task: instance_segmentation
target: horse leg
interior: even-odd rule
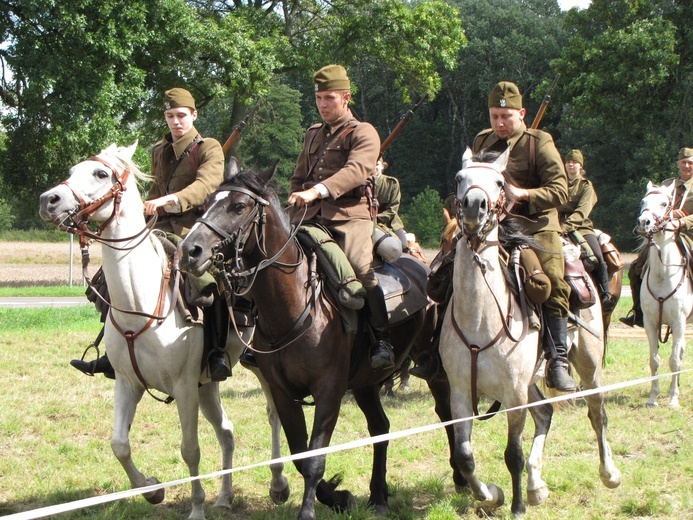
[[[452,416],[450,406],[450,387],[447,380],[436,380],[432,381],[426,381],[434,399],[435,405],[435,411],[442,422],[447,422],[451,420]],[[455,489],[457,493],[462,493],[465,488],[466,490],[469,486],[454,458],[455,440],[455,434],[453,425],[449,425],[445,427],[449,448],[449,463],[453,471],[453,481],[455,485]]]
[[[373,444],[373,463],[371,476],[369,504],[374,507],[378,516],[384,515],[389,512],[388,499],[388,487],[386,479],[388,441]],[[370,437],[389,433],[390,424],[381,403],[379,396],[378,386],[371,386],[354,389],[353,394],[357,404],[366,417]]]
[[[671,380],[668,394],[669,400],[669,406],[675,408],[679,408],[679,376],[676,372],[680,371],[682,367],[682,362],[685,349],[685,321],[680,327],[681,330],[675,330],[672,326],[672,348],[669,360],[669,366],[670,370],[673,374]]]
[[[649,324],[645,316],[645,326],[648,338],[650,355],[649,360],[651,376],[656,376],[660,365],[659,352],[659,345],[658,332],[656,329],[656,325]],[[651,388],[647,404],[647,406],[652,407],[658,406],[657,402],[657,398],[660,392],[660,388],[659,379],[653,379],[651,383]]]
[[[549,494],[548,486],[541,476],[543,465],[543,454],[547,436],[550,428],[553,412],[553,408],[551,404],[546,403],[536,406],[532,406],[529,410],[535,425],[535,432],[529,456],[526,462],[526,468],[528,476],[527,493],[528,503],[533,506],[540,505],[545,501]],[[535,403],[544,400],[544,396],[535,383],[529,387],[529,403]]]
[[[277,459],[281,457],[281,434],[282,427],[274,400],[269,386],[259,369],[254,369],[253,372],[259,380],[267,402],[266,410],[271,430],[272,445],[271,452],[271,459]],[[288,480],[283,474],[284,468],[284,463],[270,464],[272,477],[269,494],[274,504],[279,505],[285,503],[288,499],[290,495],[290,488]]]
[[[508,429],[508,440],[504,454],[505,463],[511,475],[513,499],[512,497],[511,512],[516,516],[522,516],[526,511],[526,507],[523,501],[522,476],[524,468],[525,462],[522,446],[522,436],[526,419],[526,409],[507,411]]]
[[[467,420],[454,424],[455,440],[454,459],[471,489],[474,497],[487,507],[494,508],[501,506],[504,502],[504,495],[501,489],[492,483],[487,485],[478,478],[475,471],[475,463],[471,443],[472,421]],[[473,417],[472,408],[469,396],[461,395],[457,392],[451,391],[451,408],[453,419]]]
[[[603,393],[589,395],[585,397],[588,405],[588,416],[597,437],[600,461],[599,473],[603,484],[607,487],[612,489],[618,487],[621,481],[621,475],[614,463],[611,449],[606,436],[608,420],[605,409]],[[601,366],[602,354],[600,348],[588,348],[584,343],[583,339],[589,334],[582,331],[578,347],[571,350],[571,359],[585,390],[599,388],[602,384],[602,375]],[[599,346],[603,345],[599,341]]]
[[[129,433],[135,414],[137,405],[141,399],[144,391],[142,388],[133,388],[119,376],[116,380],[114,396],[114,422],[111,440],[111,447],[114,454],[121,464],[125,471],[133,488],[143,487],[158,484],[158,480],[153,477],[145,477],[135,466],[131,456],[131,449],[129,439]],[[165,497],[165,491],[163,488],[143,495],[146,500],[153,504],[157,504],[163,501]]]
[[[226,415],[221,403],[218,382],[212,382],[199,387],[200,408],[204,416],[213,427],[221,449],[222,457],[222,470],[233,468],[233,454],[235,447],[233,425]],[[213,507],[231,509],[234,496],[232,485],[232,475],[228,473],[222,476],[219,496]]]
[[[197,389],[197,376],[188,383],[185,376],[173,386],[182,431],[181,454],[184,461],[188,467],[190,476],[194,477],[199,475],[200,449],[198,435],[200,401],[199,393],[191,389]],[[191,482],[192,491],[191,495],[192,509],[189,520],[205,520],[204,509],[205,493],[199,479]]]

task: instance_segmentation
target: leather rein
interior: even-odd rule
[[[159,398],[152,393],[137,363],[135,352],[135,340],[156,322],[160,324],[173,312],[176,299],[176,292],[179,286],[180,272],[178,268],[178,258],[175,254],[172,263],[168,265],[163,275],[157,303],[153,314],[134,310],[121,309],[113,305],[102,296],[88,275],[89,253],[89,243],[88,238],[119,251],[127,251],[136,248],[148,237],[157,220],[156,215],[148,221],[144,228],[133,236],[116,239],[108,239],[101,237],[102,233],[114,219],[118,218],[123,193],[127,189],[126,184],[131,172],[126,168],[117,167],[101,156],[94,156],[88,159],[100,162],[112,171],[116,179],[112,187],[102,196],[90,202],[86,201],[80,192],[70,185],[69,179],[61,183],[68,187],[79,203],[78,208],[68,217],[67,222],[63,221],[58,227],[62,230],[79,236],[80,246],[82,253],[82,263],[83,277],[94,294],[112,310],[149,319],[139,331],[125,330],[116,322],[112,312],[109,313],[111,323],[126,340],[130,359],[135,373],[147,392],[158,401],[168,404],[173,401],[173,397]],[[111,200],[114,201],[112,214],[99,227],[94,234],[88,228],[89,220],[99,208]],[[169,310],[164,314],[165,298],[169,284],[174,291]],[[139,237],[138,241],[132,246],[121,248],[111,245],[111,243],[130,241]],[[171,284],[171,271],[176,273]]]
[[[238,186],[223,186],[217,191],[226,191],[240,193],[246,195],[255,201],[254,207],[232,233],[227,232],[205,216],[196,220],[206,226],[222,240],[212,247],[213,275],[223,288],[234,329],[240,341],[252,352],[262,354],[269,353],[254,348],[242,339],[234,317],[232,296],[242,297],[250,292],[260,271],[270,267],[279,267],[296,268],[304,262],[305,255],[296,237],[298,229],[303,221],[303,216],[298,224],[294,226],[287,240],[273,256],[269,257],[266,248],[266,207],[270,205],[269,201],[249,190]],[[307,304],[290,331],[277,341],[269,341],[256,324],[256,333],[266,342],[273,352],[284,349],[308,332],[312,324],[312,314],[321,293],[321,285],[315,275],[310,278],[311,294]],[[255,267],[244,269],[242,255],[251,237],[264,257]],[[280,263],[279,259],[291,245],[295,245],[298,252],[298,260],[294,263]],[[233,249],[233,257],[226,260],[222,251],[231,245]]]
[[[471,343],[464,334],[455,318],[454,298],[451,303],[451,319],[453,327],[458,336],[470,352],[470,372],[471,398],[474,416],[479,416],[478,407],[477,378],[478,374],[478,354],[497,344],[505,336],[514,343],[518,343],[526,337],[528,330],[528,313],[524,299],[521,297],[523,330],[519,338],[515,338],[510,331],[513,319],[514,298],[511,293],[508,302],[508,306],[505,316],[498,298],[494,292],[486,276],[487,272],[487,265],[480,255],[485,249],[495,246],[500,247],[500,241],[487,241],[486,239],[493,227],[498,225],[500,217],[505,211],[506,198],[503,189],[494,204],[491,204],[491,198],[487,191],[480,185],[470,185],[462,198],[472,189],[480,189],[485,195],[488,204],[490,216],[481,228],[475,233],[471,233],[462,226],[462,234],[466,240],[462,243],[471,251],[475,263],[481,271],[484,280],[494,300],[502,322],[502,327],[497,333],[486,345],[482,346]],[[500,407],[500,403],[496,401],[489,410],[480,420],[488,419],[493,416]],[[461,215],[461,199],[456,200],[458,222],[463,222]],[[518,286],[523,285],[518,279]]]

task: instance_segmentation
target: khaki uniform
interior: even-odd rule
[[[327,123],[316,124],[309,128],[291,180],[291,193],[309,189],[320,182],[329,190],[329,195],[308,205],[304,221],[314,220],[329,229],[351,263],[357,276],[368,292],[378,284],[373,269],[372,237],[373,224],[370,214],[369,202],[364,193],[364,186],[372,175],[379,155],[380,139],[374,127],[368,123],[357,121],[349,110],[346,115],[334,123],[334,134]],[[292,207],[290,214],[291,221],[296,224],[303,215],[304,208]]]
[[[568,182],[568,198],[567,202],[558,208],[559,216],[563,233],[568,233],[572,231],[577,231],[584,236],[586,234],[594,234],[593,228],[593,224],[589,216],[598,199],[591,181],[585,178],[580,174],[574,179]]]
[[[399,215],[399,209],[401,201],[401,193],[399,179],[388,175],[382,174],[377,176],[375,182],[378,205],[378,209],[376,221],[377,225],[385,231],[389,231],[394,232],[405,227]]]
[[[550,134],[539,130],[527,129],[523,123],[512,136],[506,140],[500,140],[491,128],[480,132],[475,138],[472,149],[475,154],[483,150],[501,152],[510,147],[510,155],[506,173],[519,187],[529,190],[529,200],[513,207],[512,212],[523,217],[520,221],[526,233],[534,236],[540,243],[543,251],[536,251],[544,271],[550,279],[552,287],[549,299],[543,306],[548,318],[566,318],[568,314],[570,289],[564,278],[564,263],[560,238],[561,226],[559,222],[557,208],[566,202],[568,193],[567,178],[561,157],[557,150]],[[531,167],[530,139],[534,139],[535,152],[534,157],[534,168]]]
[[[151,200],[170,194],[177,195],[181,208],[181,213],[171,213],[161,210],[157,228],[184,237],[201,214],[199,210],[208,195],[214,192],[223,180],[224,168],[224,154],[218,141],[212,138],[202,138],[199,146],[194,142],[199,133],[194,127],[181,138],[173,143],[170,133],[154,145],[152,152],[152,174],[154,178],[147,199]],[[195,153],[198,166],[195,172],[189,152],[195,146],[199,147]]]

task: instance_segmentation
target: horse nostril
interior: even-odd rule
[[[188,254],[191,258],[197,258],[201,255],[202,251],[202,247],[196,245],[189,249]]]
[[[49,199],[49,203],[54,205],[60,202],[61,198],[59,194],[53,194]]]
[[[487,202],[486,200],[482,200],[480,206],[481,209],[485,211],[486,211],[487,207]]]

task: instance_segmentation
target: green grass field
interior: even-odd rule
[[[102,377],[88,378],[67,365],[93,340],[100,326],[95,310],[88,306],[69,309],[0,309],[0,388],[4,389],[0,398],[0,516],[128,489],[130,484],[110,448],[113,382]],[[599,481],[597,447],[583,400],[566,405],[556,412],[545,452],[544,477],[552,493],[544,505],[528,509],[526,519],[693,518],[693,456],[691,426],[693,419],[693,374],[684,374],[681,385],[681,410],[667,408],[664,394],[658,408],[645,407],[650,385],[633,386],[608,394],[609,440],[623,480],[619,489],[607,490]],[[448,449],[443,429],[390,442],[388,469],[392,510],[388,519],[478,519],[475,503],[468,494],[455,495],[448,465]],[[131,432],[133,456],[140,469],[164,482],[189,476],[180,455],[180,432],[174,404],[167,406],[145,397],[140,405]],[[233,377],[222,384],[223,405],[234,423],[236,438],[235,467],[252,464],[269,459],[269,428],[266,421],[263,396],[252,373],[235,366]],[[304,485],[292,465],[286,471],[293,493],[288,503],[277,508],[268,497],[269,469],[259,468],[234,474],[235,502],[232,514],[211,510],[220,484],[217,479],[204,480],[208,518],[240,520],[293,519],[297,514]],[[187,485],[168,489],[166,501],[155,507],[138,497],[60,515],[68,519],[175,519],[188,517],[191,491]],[[316,512],[321,519],[368,519],[374,517],[366,507],[371,456],[370,448],[358,448],[329,455],[326,476],[343,473],[344,485],[359,498],[359,508],[348,515],[335,513],[319,504]],[[507,422],[501,414],[489,421],[475,423],[473,439],[478,476],[501,485],[510,501],[510,478],[503,461]],[[436,422],[432,399],[422,381],[412,378],[411,390],[384,400],[392,432]],[[612,339],[606,358],[605,383],[610,384],[649,376],[648,351],[645,339]],[[349,395],[345,399],[332,445],[368,436],[364,418]],[[220,469],[220,454],[211,425],[200,419],[202,474]],[[525,449],[529,447],[533,427],[530,420],[525,432]],[[497,518],[511,518],[508,504],[498,510]],[[621,301],[616,316],[623,314],[631,302]],[[667,378],[662,383],[663,394],[669,389]],[[662,346],[662,356],[668,356],[668,346]],[[661,371],[669,371],[665,359]]]

